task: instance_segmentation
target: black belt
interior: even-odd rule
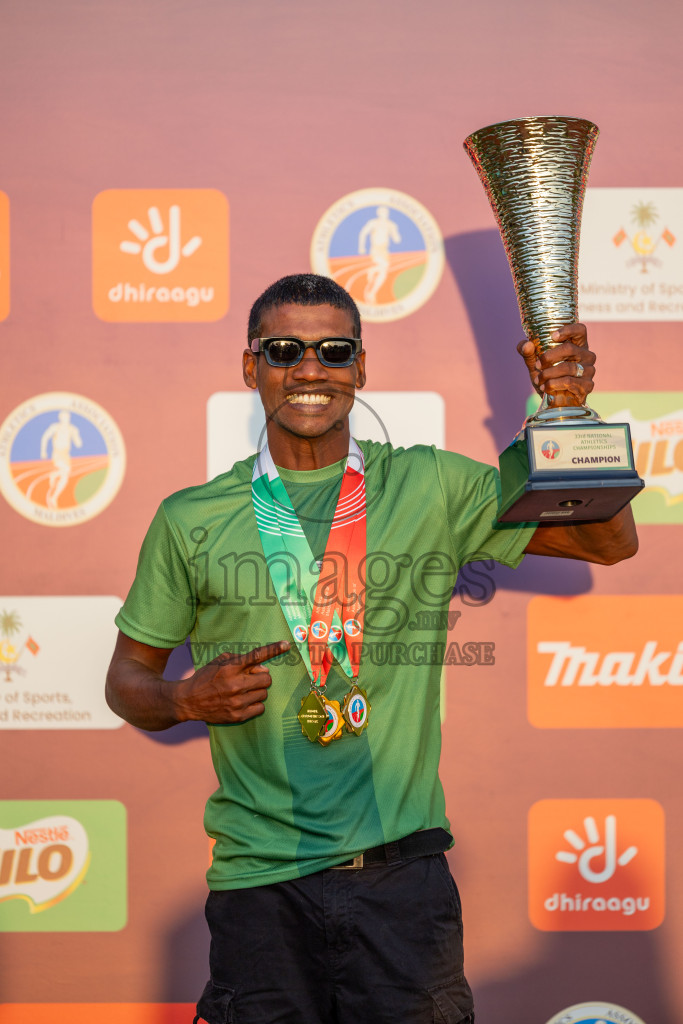
[[[410,859],[422,856],[432,855],[444,852],[451,846],[453,839],[449,832],[441,828],[434,828],[415,832],[402,839],[372,848],[347,861],[333,866],[332,870],[343,869],[359,869],[367,867],[398,864]]]

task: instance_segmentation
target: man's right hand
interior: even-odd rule
[[[172,650],[143,644],[120,632],[107,677],[106,698],[111,709],[123,719],[136,727],[152,731],[162,730],[184,721],[205,721],[211,724],[230,724],[243,722],[262,714],[271,680],[269,671],[263,663],[287,651],[292,644],[288,641],[275,642],[255,649],[245,654],[222,654],[187,678],[177,681],[164,680],[163,673]]]
[[[243,722],[264,713],[268,690],[271,684],[270,672],[263,663],[287,651],[291,645],[286,640],[262,646],[242,655],[223,653],[197,671],[193,676],[176,684],[174,697],[180,721],[197,720],[213,724],[233,724]]]

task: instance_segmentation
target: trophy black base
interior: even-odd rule
[[[527,426],[524,434],[502,453],[499,460],[501,480],[501,498],[498,516],[498,522],[530,522],[549,523],[600,522],[609,520],[645,486],[634,467],[628,424],[598,424],[578,426]]]

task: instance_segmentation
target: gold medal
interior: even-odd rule
[[[341,709],[339,702],[335,700],[324,699],[324,703],[326,714],[326,719],[317,738],[318,742],[323,745],[327,745],[333,741],[341,737],[344,725],[344,720],[342,716]]]
[[[327,713],[324,700],[315,689],[311,689],[309,693],[302,699],[301,708],[297,716],[302,727],[302,731],[311,742],[315,742],[327,718]]]
[[[345,697],[341,711],[347,730],[358,735],[367,727],[369,714],[371,710],[371,706],[367,698],[367,693],[355,683]]]

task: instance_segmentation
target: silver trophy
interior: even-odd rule
[[[589,165],[599,130],[592,122],[577,118],[542,116],[503,122],[480,129],[463,142],[483,184],[498,223],[512,273],[524,332],[541,353],[556,346],[550,335],[562,325],[577,321],[577,288],[580,221]],[[502,492],[499,520],[549,522],[609,519],[645,485],[635,472],[628,424],[605,424],[594,411],[569,394],[545,395],[539,408],[500,459]]]

